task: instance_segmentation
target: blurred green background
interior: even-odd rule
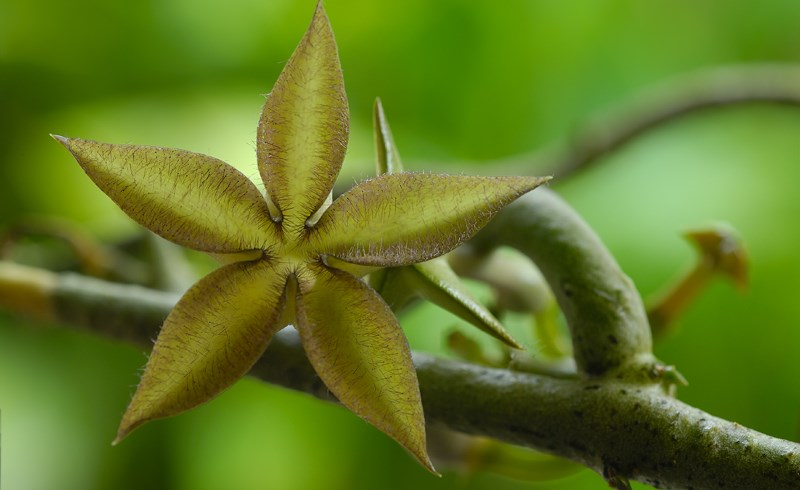
[[[703,67],[744,62],[800,60],[800,3],[793,1],[596,0],[406,1],[330,0],[325,3],[338,40],[351,109],[353,132],[342,178],[349,181],[372,173],[371,105],[381,95],[408,169],[496,174],[492,161],[532,150],[565,135],[588,116],[657,81]],[[130,234],[136,228],[88,179],[67,153],[46,135],[51,132],[112,142],[177,147],[218,156],[255,177],[255,126],[264,98],[309,22],[314,1],[240,0],[197,2],[187,0],[109,1],[0,0],[0,227],[27,215],[52,215],[74,220],[106,241]],[[657,346],[657,356],[676,366],[691,382],[678,397],[709,412],[781,438],[800,440],[800,300],[800,196],[800,110],[757,107],[728,109],[683,120],[640,139],[587,173],[554,185],[595,228],[646,297],[692,262],[694,253],[678,236],[683,230],[723,219],[735,225],[747,244],[752,258],[752,282],[745,296],[719,281],[684,316],[676,333]],[[389,439],[340,408],[247,379],[214,401],[180,417],[147,425],[117,448],[109,445],[146,357],[140,349],[71,331],[25,323],[0,315],[0,407],[2,418],[2,489],[134,489],[321,489],[424,488],[439,489],[608,488],[598,476],[588,471],[554,482],[523,483],[491,475],[431,477]],[[443,332],[457,320],[425,306],[403,320],[413,348],[441,351]]]

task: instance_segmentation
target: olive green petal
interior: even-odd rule
[[[439,257],[429,261],[409,266],[385,268],[369,275],[369,283],[392,309],[396,314],[408,305],[416,298],[423,298],[450,312],[496,338],[511,347],[518,349],[523,348],[504,328],[497,318],[484,306],[474,298],[451,268],[444,257]]]
[[[320,1],[308,30],[283,70],[268,97],[259,122],[257,138],[257,151],[258,167],[269,197],[292,234],[299,233],[306,221],[322,206],[333,187],[345,154],[349,130],[349,113],[336,43],[325,12]]]
[[[470,294],[444,258],[438,257],[429,261],[413,265],[396,268],[383,269],[380,275],[387,287],[386,291],[376,288],[386,300],[388,295],[395,296],[390,303],[395,311],[403,306],[412,296],[421,296],[467,321],[514,348],[523,348],[510,335],[492,314]],[[403,172],[403,167],[381,100],[377,97],[374,107],[373,118],[375,137],[377,168],[377,175]]]
[[[501,208],[549,179],[532,177],[496,177],[456,176],[418,173],[383,174],[376,178],[362,182],[335,200],[308,235],[319,251],[351,263],[378,266],[400,266],[426,261],[446,253],[471,237],[493,217]]]
[[[368,285],[376,291],[393,311],[396,315],[408,307],[421,297],[412,286],[408,276],[407,268],[412,266],[404,266],[402,267],[394,267],[382,268],[370,273],[366,278]]]
[[[403,171],[403,166],[398,151],[394,142],[393,136],[382,105],[380,98],[377,98],[374,105],[373,118],[376,151],[377,171],[377,175],[389,173],[399,173]]]
[[[239,262],[222,267],[211,273],[188,290],[165,320],[136,392],[122,420],[115,443],[120,441],[131,431],[145,422],[178,414],[213,398],[245,375],[266,349],[274,333],[284,326],[280,321],[286,299],[285,294],[286,275],[277,273],[266,260],[251,262]]]
[[[417,379],[406,339],[389,307],[364,282],[345,272],[333,270],[322,270],[313,286],[308,282],[300,282],[297,298],[297,327],[309,359],[322,380],[343,405],[394,439],[414,455],[429,470],[434,471],[426,451],[424,418]]]
[[[489,334],[511,347],[518,349],[524,349],[504,328],[497,318],[484,306],[473,297],[442,256],[433,260],[405,267],[414,274],[413,285],[419,295],[445,309]]]
[[[120,145],[52,136],[70,151],[86,173],[125,213],[140,224],[167,239],[183,246],[210,253],[233,253],[248,250],[267,248],[278,243],[275,225],[271,222],[266,201],[252,182],[235,168],[213,157],[182,150],[132,145]]]

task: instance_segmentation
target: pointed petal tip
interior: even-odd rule
[[[328,17],[326,9],[324,0],[318,0],[315,9],[314,15],[312,21],[316,21],[319,18],[320,21],[327,25],[328,28],[332,30],[330,26],[330,21]]]
[[[509,335],[510,336],[506,339],[502,339],[508,346],[513,348],[519,350],[525,351],[527,349],[522,345],[515,339]]]
[[[504,344],[508,347],[518,350],[525,351],[528,349],[520,343],[506,330],[502,326],[499,321],[497,326],[484,321],[483,322],[482,322],[484,326],[479,326],[479,328]]]
[[[55,140],[65,146],[67,146],[69,141],[69,139],[63,136],[51,133],[49,135]]]
[[[529,192],[543,185],[548,185],[553,178],[553,176],[545,176],[541,177],[529,176],[523,177],[516,177],[521,186],[526,189],[522,194]]]
[[[507,182],[511,189],[515,189],[518,197],[537,188],[537,187],[548,184],[552,180],[553,176],[544,176],[540,177],[536,176],[518,175],[514,176],[499,176],[494,178],[499,179],[497,180]]]
[[[312,18],[311,27],[316,23],[318,17],[324,18],[326,23],[330,23],[327,20],[327,14],[323,4],[323,0],[318,0],[315,9],[314,14]]]
[[[489,322],[482,320],[481,325],[471,322],[474,325],[509,347],[513,349],[524,351],[527,350],[524,345],[520,344],[503,326],[498,320],[496,326]]]
[[[433,464],[429,458],[426,462],[422,463],[422,464],[428,472],[434,476],[440,478],[442,477],[442,474],[435,470],[437,469],[433,467]]]
[[[422,436],[422,440],[415,443],[409,443],[409,441],[402,441],[387,433],[391,437],[397,441],[414,459],[430,473],[434,476],[441,478],[442,474],[436,470],[428,454],[426,436],[425,430],[423,428]]]
[[[433,464],[428,456],[426,451],[424,455],[424,459],[418,458],[420,463],[434,476],[442,478],[442,474],[436,470]]]
[[[526,347],[517,341],[502,325],[496,318],[497,324],[485,319],[481,319],[480,325],[474,322],[470,321],[473,325],[490,335],[495,339],[500,341],[506,346],[516,350],[527,351]]]
[[[115,437],[112,442],[112,446],[116,446],[129,436],[131,432],[138,428],[142,425],[155,419],[160,418],[152,413],[143,412],[140,407],[135,407],[136,399],[136,394],[134,398],[129,406],[124,413]]]
[[[111,443],[112,446],[116,446],[120,444],[128,435],[132,430],[141,423],[130,424],[127,420],[127,412],[125,416],[124,416],[117,433],[114,439]]]
[[[549,176],[535,177],[531,177],[531,181],[534,188],[539,186],[541,185],[548,184],[553,178],[553,176]]]

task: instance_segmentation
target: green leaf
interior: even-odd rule
[[[362,182],[334,201],[308,235],[323,252],[350,263],[378,266],[402,266],[425,261],[444,254],[468,239],[482,227],[504,206],[549,179],[532,177],[494,177],[460,176],[414,173],[383,174],[374,179]]]
[[[364,283],[350,274],[332,269],[324,269],[313,286],[309,281],[300,281],[297,299],[297,327],[309,359],[320,377],[342,404],[397,441],[408,450],[427,468],[434,471],[426,451],[424,419],[416,374],[405,337],[389,307]]]
[[[257,146],[258,167],[269,197],[278,210],[291,234],[298,235],[310,217],[321,207],[332,188],[342,164],[349,132],[349,112],[335,40],[326,15],[320,1],[308,30],[285,67],[266,101],[258,127]]]
[[[248,372],[265,350],[274,333],[284,326],[280,321],[285,301],[286,274],[278,274],[265,259],[254,262],[239,262],[219,268],[204,278],[187,291],[165,321],[136,392],[122,420],[115,443],[120,441],[131,431],[147,421],[173,415],[194,407],[216,396]]]
[[[140,224],[165,238],[181,245],[205,252],[228,253],[267,248],[279,242],[270,219],[266,202],[254,184],[235,168],[215,158],[182,150],[132,145],[117,145],[79,139],[71,139],[56,135],[52,136],[70,151],[87,174],[123,211]]]
[[[374,105],[373,120],[377,160],[377,175],[381,175],[387,173],[398,173],[403,172],[403,166],[398,151],[394,142],[391,130],[385,115],[383,107],[380,98],[377,98]]]

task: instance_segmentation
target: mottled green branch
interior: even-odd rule
[[[73,325],[85,327],[91,330],[102,329],[101,333],[110,337],[127,341],[151,348],[166,317],[180,298],[179,294],[164,292],[133,285],[126,285],[91,280],[87,277],[72,273],[59,274],[58,286],[54,290],[52,296],[56,320]]]
[[[442,424],[454,430],[484,435],[563,456],[583,464],[602,474],[611,472],[661,488],[787,489],[800,487],[800,445],[767,436],[708,414],[665,395],[656,387],[647,388],[614,381],[596,382],[559,379],[480,367],[418,355],[415,359],[428,421]]]
[[[574,355],[579,371],[596,376],[608,374],[626,364],[635,363],[646,371],[652,368],[655,362],[651,354],[651,335],[642,301],[632,282],[621,270],[616,262],[597,236],[575,212],[554,193],[546,189],[539,189],[513,202],[472,240],[471,244],[479,253],[488,252],[491,248],[502,245],[512,246],[531,258],[541,270],[552,289],[569,325],[572,336]],[[630,368],[626,374],[637,375]]]
[[[439,359],[415,353],[414,360],[418,375],[427,422],[541,450],[577,461],[597,471],[630,477],[659,488],[794,489],[800,484],[800,445],[768,436],[712,416],[664,395],[658,388],[613,380],[568,380],[495,369]],[[0,263],[0,286],[17,284],[27,291],[41,290],[41,297],[54,299],[51,316],[61,322],[112,338],[118,338],[149,346],[176,299],[175,295],[68,274],[58,275],[30,268],[31,279],[25,280],[25,268]],[[306,359],[298,337],[290,328],[276,336],[267,352],[250,373],[257,378],[327,400],[333,399]]]

